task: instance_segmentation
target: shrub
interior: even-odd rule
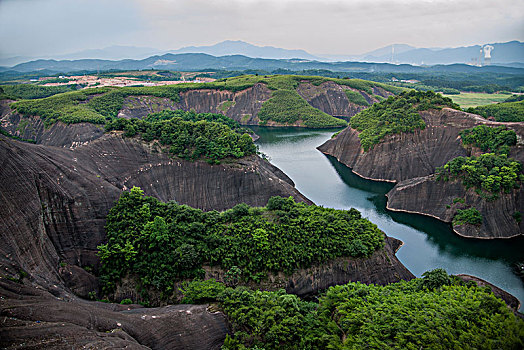
[[[476,225],[481,225],[482,223],[482,216],[480,212],[475,208],[470,208],[466,209],[463,210],[459,209],[458,209],[453,219],[453,225],[455,226],[467,224]]]

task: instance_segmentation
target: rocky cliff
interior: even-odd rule
[[[462,209],[461,203],[453,203],[454,198],[464,198],[467,205],[476,207],[482,213],[485,220],[481,226],[464,225],[455,227],[457,233],[466,237],[485,238],[507,238],[522,234],[524,228],[512,216],[515,211],[524,211],[524,204],[521,191],[516,191],[493,202],[486,202],[472,191],[466,191],[459,182],[435,182],[430,175],[434,174],[436,168],[442,166],[457,156],[468,156],[479,150],[463,148],[459,134],[461,130],[483,124],[490,126],[506,126],[517,133],[518,144],[511,151],[510,156],[522,162],[524,158],[524,123],[499,123],[487,120],[476,115],[447,108],[437,111],[425,111],[420,113],[426,124],[426,128],[409,133],[389,135],[366,153],[361,147],[358,131],[348,127],[335,137],[317,148],[325,154],[332,155],[362,177],[374,180],[394,182],[399,182],[388,194],[388,209],[429,215],[450,223],[457,209]]]
[[[332,81],[327,81],[317,86],[309,82],[302,82],[297,88],[297,92],[312,106],[324,112],[333,116],[344,117],[349,118],[367,107],[355,104],[349,100],[345,92],[347,89],[361,94],[368,103],[372,104],[379,101],[376,97],[365,92],[354,89],[344,85],[339,85]],[[374,92],[377,95],[384,97],[392,95],[392,93],[377,87]]]
[[[188,111],[193,110],[199,113],[222,113],[244,125],[259,125],[258,113],[265,101],[269,100],[273,93],[264,83],[258,83],[254,86],[238,92],[223,90],[206,89],[192,90],[180,93],[180,102],[174,102],[168,99],[146,96],[133,96],[126,98],[124,105],[118,117],[134,118],[141,118],[150,113],[168,109],[174,110],[179,109]],[[377,102],[377,97],[343,85],[339,85],[332,81],[328,81],[317,86],[307,82],[300,83],[296,90],[310,105],[330,115],[349,118],[365,108],[349,101],[345,91],[350,90],[360,92],[369,104]],[[393,94],[376,86],[373,94],[386,97]]]
[[[0,209],[0,264],[3,270],[0,277],[1,315],[5,317],[2,326],[2,346],[29,345],[47,342],[58,348],[87,345],[103,348],[111,346],[141,348],[141,344],[151,348],[220,348],[227,330],[223,316],[209,314],[201,306],[179,306],[154,310],[121,313],[117,310],[103,311],[100,304],[84,302],[72,295],[71,290],[83,297],[98,290],[98,280],[89,272],[97,269],[96,247],[105,240],[105,217],[122,190],[136,185],[142,187],[146,194],[155,196],[165,201],[173,200],[207,210],[213,209],[222,210],[243,202],[256,206],[263,206],[272,195],[293,196],[300,201],[310,202],[295,189],[291,180],[275,167],[256,156],[233,163],[212,166],[203,162],[174,161],[137,140],[124,139],[118,134],[106,134],[91,141],[67,147],[59,147],[27,144],[0,135]],[[157,316],[162,321],[142,320],[144,314]],[[205,334],[194,334],[207,327]],[[49,314],[50,309],[61,311]],[[20,279],[22,284],[10,281]]]
[[[259,125],[259,120],[257,116],[261,108],[263,103],[271,97],[272,91],[267,88],[265,84],[259,83],[252,87],[238,92],[233,92],[225,90],[205,89],[192,90],[180,93],[180,98],[179,102],[175,102],[169,99],[146,96],[133,96],[126,98],[124,105],[118,116],[128,118],[142,118],[153,112],[159,112],[162,110],[174,110],[181,109],[186,111],[193,110],[199,113],[221,113],[245,125]]]
[[[209,312],[206,305],[176,305],[158,308],[144,308],[139,305],[128,305],[110,304],[82,300],[63,291],[51,293],[38,287],[29,286],[29,282],[19,283],[2,278],[0,282],[0,348],[5,349],[156,349],[220,349],[229,330],[225,316],[219,312]]]
[[[486,201],[476,194],[474,189],[466,190],[460,181],[436,182],[433,176],[427,176],[401,181],[387,194],[388,199],[387,208],[396,211],[402,211],[427,215],[434,217],[450,224],[457,210],[473,207],[480,211],[483,218],[481,226],[471,225],[465,225],[453,226],[453,230],[461,236],[473,238],[509,238],[517,236],[524,232],[524,223],[516,221],[513,215],[516,211],[524,209],[524,187],[516,190],[509,194],[501,194],[496,201]],[[455,200],[460,198],[464,203]]]

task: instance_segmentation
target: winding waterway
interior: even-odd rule
[[[463,273],[477,276],[509,292],[524,303],[524,284],[515,274],[512,269],[513,263],[524,259],[524,238],[505,240],[477,240],[463,238],[453,233],[449,225],[432,218],[420,215],[387,211],[385,194],[394,186],[390,184],[362,179],[334,158],[321,153],[315,148],[330,138],[336,130],[317,130],[298,128],[251,127],[261,137],[256,143],[262,152],[294,181],[297,189],[318,205],[340,209],[356,208],[388,235],[402,240],[404,244],[397,253],[398,258],[411,272],[420,277],[425,271],[440,267],[446,269],[448,273],[455,274]]]

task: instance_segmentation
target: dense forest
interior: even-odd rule
[[[219,164],[224,158],[241,158],[249,155],[256,154],[257,149],[248,133],[239,134],[221,122],[207,121],[205,117],[212,114],[194,114],[181,112],[186,116],[192,116],[194,121],[175,116],[169,119],[151,122],[147,120],[118,118],[106,124],[106,131],[124,131],[124,137],[131,137],[138,136],[146,142],[158,141],[160,145],[166,147],[166,153],[187,160],[205,159],[210,163]]]
[[[493,117],[496,121],[501,122],[524,122],[524,101],[514,101],[512,102],[504,102],[490,105],[480,106],[473,108],[468,108],[466,112],[478,114],[486,118]]]
[[[101,275],[105,292],[111,292],[121,278],[130,275],[137,276],[142,287],[151,287],[168,295],[173,292],[173,282],[188,278],[203,277],[203,264],[220,266],[233,280],[261,281],[271,272],[275,273],[282,272],[289,274],[296,269],[327,261],[341,256],[356,257],[367,257],[384,246],[384,233],[355,210],[338,210],[295,202],[292,198],[271,197],[266,207],[257,208],[242,204],[220,213],[216,211],[207,212],[171,202],[164,203],[152,197],[146,197],[140,189],[135,187],[130,191],[124,192],[107,217],[107,243],[98,247],[102,264]]]
[[[450,99],[442,96],[431,91],[425,92],[412,91],[402,93],[396,97],[391,96],[387,99],[370,107],[351,118],[350,126],[360,132],[359,136],[362,148],[366,151],[370,150],[373,146],[381,141],[386,135],[407,132],[412,132],[417,129],[425,129],[425,123],[417,112],[430,109],[440,109],[445,106],[453,108],[460,109],[458,105],[454,104]]]
[[[517,141],[516,132],[504,126],[496,127],[491,127],[484,125],[480,125],[473,128],[464,130],[460,132],[461,140],[464,145],[471,145],[480,148],[481,151],[486,152],[490,152],[509,155],[510,147],[516,145]]]
[[[423,278],[382,286],[353,283],[331,287],[315,302],[307,302],[282,290],[275,292],[252,290],[243,287],[231,288],[213,280],[190,282],[183,287],[184,303],[213,303],[226,314],[233,327],[233,334],[226,338],[223,348],[228,349],[437,349],[520,349],[524,344],[524,321],[516,317],[502,301],[494,296],[488,288],[477,287],[474,282],[466,283],[440,269],[423,273]]]
[[[0,99],[10,99],[14,100],[23,99],[31,99],[44,98],[61,93],[78,90],[79,86],[75,84],[70,85],[56,86],[44,86],[33,84],[15,84],[13,85],[6,85],[0,86],[1,89],[0,94]]]

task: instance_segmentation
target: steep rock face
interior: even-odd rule
[[[436,168],[442,166],[452,159],[458,156],[467,156],[468,152],[462,145],[459,135],[461,130],[483,124],[491,126],[504,125],[515,130],[518,135],[524,135],[524,123],[500,123],[488,121],[476,115],[454,110],[449,108],[445,108],[440,111],[426,111],[420,113],[426,124],[425,130],[416,130],[412,133],[407,133],[388,135],[380,142],[367,152],[362,151],[358,131],[349,127],[344,130],[334,138],[326,142],[318,148],[321,152],[334,156],[341,162],[349,167],[360,176],[373,180],[394,182],[433,174]],[[524,159],[524,144],[520,143],[510,155],[518,160]]]
[[[225,316],[218,312],[212,313],[207,311],[207,305],[177,305],[158,308],[144,308],[138,305],[121,305],[85,301],[65,293],[59,296],[54,295],[33,286],[27,281],[22,284],[0,278],[0,315],[2,319],[0,329],[0,348],[63,349],[79,348],[96,349],[220,349],[229,330]]]
[[[0,127],[12,135],[28,140],[33,140],[37,143],[46,145],[62,147],[74,147],[102,136],[104,132],[104,127],[88,123],[82,123],[67,125],[60,122],[54,124],[46,128],[40,117],[23,117],[8,106],[10,101],[4,100],[0,102]]]
[[[451,222],[457,210],[469,207],[474,207],[479,210],[483,217],[483,221],[480,226],[466,225],[454,226],[454,231],[461,236],[473,238],[510,238],[524,233],[524,222],[518,223],[511,215],[518,210],[524,208],[524,187],[509,194],[501,194],[497,200],[490,202],[484,200],[472,189],[466,190],[460,181],[437,182],[431,175],[399,182],[387,195],[388,199],[387,208],[391,210],[418,213],[435,217],[445,222]],[[453,203],[456,198],[463,199],[465,204],[459,202]]]
[[[317,86],[307,82],[299,84],[297,91],[310,105],[328,114],[335,116],[347,117],[348,118],[356,114],[367,107],[357,105],[349,101],[345,91],[350,90],[358,91],[347,86],[339,85],[331,81],[327,81]],[[365,93],[361,93],[370,104],[378,101]]]
[[[360,176],[374,180],[399,182],[388,194],[388,209],[422,214],[435,217],[445,222],[451,222],[457,210],[472,206],[478,209],[484,217],[482,226],[462,225],[454,228],[455,232],[465,237],[484,238],[509,238],[523,233],[523,224],[516,222],[512,215],[516,211],[524,211],[524,206],[522,189],[511,194],[504,194],[496,201],[486,202],[472,190],[468,191],[458,182],[435,182],[431,176],[437,167],[442,166],[457,156],[466,156],[479,153],[475,148],[463,148],[459,134],[462,130],[479,125],[498,126],[506,126],[517,133],[518,145],[512,148],[510,156],[519,161],[524,162],[524,123],[499,123],[486,120],[476,115],[445,108],[440,111],[432,111],[420,112],[427,128],[409,133],[389,135],[366,153],[360,147],[359,132],[349,127],[333,138],[317,148],[324,153],[334,156]],[[466,205],[452,202],[457,198],[463,198]]]
[[[124,99],[124,103],[122,109],[118,112],[118,117],[123,118],[142,118],[146,116],[151,113],[155,113],[164,110],[173,110],[180,109],[180,105],[172,100],[167,98],[163,98],[148,96],[130,96]]]
[[[169,99],[146,96],[135,96],[127,97],[121,110],[118,116],[128,118],[142,118],[153,112],[158,112],[162,110],[174,110],[181,109],[187,111],[193,110],[198,113],[222,113],[244,125],[259,125],[258,113],[263,103],[271,97],[272,91],[267,88],[265,84],[259,83],[250,88],[235,93],[224,90],[204,89],[192,90],[180,93],[180,102],[175,102]]]

